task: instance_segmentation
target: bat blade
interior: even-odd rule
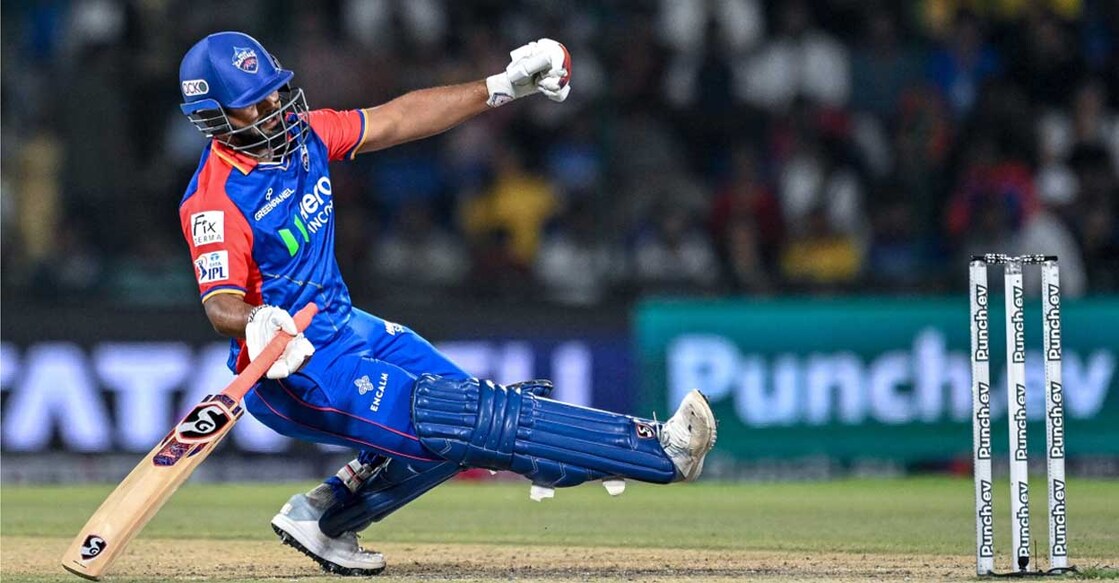
[[[81,530],[63,556],[62,567],[83,578],[98,580],[124,549],[202,462],[228,434],[243,413],[239,406],[230,407],[231,400],[223,395],[215,395],[202,401],[139,463],[106,499]]]
[[[140,462],[105,500],[78,534],[62,557],[61,564],[69,572],[90,580],[98,580],[126,547],[193,472],[196,467],[211,454],[232,429],[243,413],[240,402],[244,395],[279,357],[292,336],[280,332],[249,365],[219,394],[208,396],[191,409]],[[306,328],[317,309],[312,302],[293,316],[300,331]]]

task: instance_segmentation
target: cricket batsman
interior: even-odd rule
[[[532,481],[534,498],[552,495],[553,489],[601,479],[612,493],[619,493],[626,478],[659,484],[696,479],[716,437],[715,418],[704,396],[693,390],[669,420],[661,422],[571,405],[547,398],[552,388],[549,381],[530,381],[507,386],[472,377],[412,330],[354,308],[334,255],[334,200],[328,164],[441,133],[485,111],[537,93],[562,103],[570,92],[571,57],[563,44],[544,38],[515,49],[505,70],[480,81],[411,92],[377,107],[346,111],[309,109],[303,91],[292,84],[293,76],[254,38],[239,32],[219,32],[202,39],[185,54],[180,67],[181,110],[209,140],[179,207],[182,229],[189,246],[205,312],[216,331],[231,338],[230,369],[240,372],[280,330],[297,335],[245,399],[245,407],[263,423],[286,437],[356,448],[360,455],[311,491],[294,495],[271,521],[282,541],[311,557],[327,571],[345,575],[373,575],[386,568],[383,555],[359,547],[356,534],[465,469],[475,467],[517,472]],[[319,315],[300,335],[290,314],[311,301],[319,307]]]

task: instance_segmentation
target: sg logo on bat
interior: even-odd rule
[[[178,440],[185,443],[205,441],[229,424],[232,416],[224,406],[216,402],[202,403],[190,412],[178,426],[176,430]]]
[[[95,534],[91,534],[84,541],[80,550],[80,555],[82,559],[87,561],[98,557],[107,545],[106,541],[101,537]]]

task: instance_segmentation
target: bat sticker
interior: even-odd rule
[[[175,430],[180,441],[188,442],[204,440],[216,433],[229,424],[231,417],[224,406],[211,402],[201,404],[191,411]]]
[[[84,541],[80,550],[80,555],[82,559],[87,561],[98,557],[108,544],[102,537],[95,534],[91,534]]]

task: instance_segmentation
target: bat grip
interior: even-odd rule
[[[239,374],[231,382],[222,393],[231,398],[236,402],[240,401],[244,396],[279,358],[293,336],[280,330],[271,340],[257,357]],[[310,302],[293,315],[293,319],[297,327],[301,332],[307,328],[318,311],[318,307],[314,302]]]
[[[307,328],[318,311],[317,305],[313,302],[307,304],[293,315],[293,319],[297,327],[301,332]]]

